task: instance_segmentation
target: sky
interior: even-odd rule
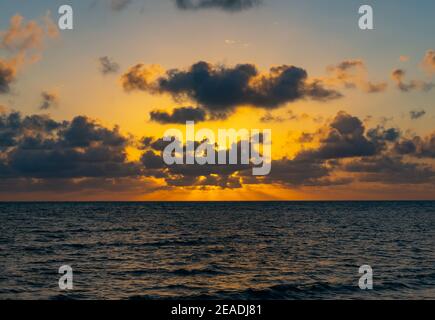
[[[416,2],[399,0],[364,1],[213,0],[92,0],[72,1],[42,0],[34,1],[0,1],[0,200],[332,200],[435,199],[435,136],[434,121],[435,75],[434,2],[429,0]],[[166,166],[162,161],[162,136],[170,127],[183,130],[185,120],[195,120],[197,128],[210,128],[216,132],[223,128],[272,129],[272,172],[264,177],[253,177],[249,168],[234,166]],[[74,30],[59,30],[57,23],[59,18],[58,9],[63,4],[70,4],[74,11]],[[363,4],[372,5],[374,12],[374,30],[360,30],[358,8]]]

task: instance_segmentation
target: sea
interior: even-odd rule
[[[357,202],[146,202],[0,203],[0,299],[34,300],[167,299],[295,300],[368,299],[435,299],[435,201],[409,202]],[[73,290],[61,290],[59,280],[65,275],[58,271],[63,266],[71,267]],[[360,286],[367,283],[372,278],[373,288]],[[366,266],[366,271],[360,273],[360,266]]]

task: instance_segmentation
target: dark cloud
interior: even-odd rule
[[[416,153],[417,149],[417,145],[419,142],[419,138],[411,140],[409,139],[405,139],[396,143],[394,147],[394,151],[398,154],[403,155],[411,155]]]
[[[161,111],[154,111],[150,112],[150,120],[163,124],[184,124],[188,121],[193,121],[198,122],[205,121],[207,116],[206,111],[201,108],[185,107],[180,108],[175,108],[171,114],[167,112]]]
[[[381,125],[367,130],[360,119],[341,111],[327,126],[315,134],[308,134],[304,139],[309,142],[319,141],[319,148],[300,151],[293,159],[285,158],[273,160],[271,174],[264,176],[252,176],[252,165],[165,165],[161,153],[170,142],[145,136],[137,147],[143,152],[139,161],[129,161],[125,149],[133,144],[132,139],[120,133],[119,127],[108,128],[85,116],[78,116],[69,121],[56,121],[45,115],[24,116],[16,112],[1,112],[0,117],[0,192],[5,193],[18,189],[37,192],[51,191],[66,192],[94,192],[132,190],[139,193],[142,181],[159,181],[160,188],[238,188],[252,184],[272,184],[290,188],[309,187],[328,187],[348,184],[359,181],[363,182],[389,184],[426,184],[435,182],[435,174],[431,165],[422,163],[423,158],[435,159],[435,134],[424,137],[403,138],[399,130]],[[242,140],[225,150],[221,150],[217,145],[210,145],[216,152],[215,162],[223,152],[228,160],[230,150],[236,150],[240,157]],[[187,146],[180,143],[186,156]],[[194,142],[194,147],[198,146],[201,142]]]
[[[260,118],[260,122],[265,123],[269,123],[276,122],[278,123],[285,122],[287,119],[281,116],[275,116],[268,112],[263,116]]]
[[[301,143],[310,143],[314,141],[314,134],[308,133],[303,132],[298,139],[298,142]]]
[[[143,143],[146,150],[143,155],[141,160],[146,169],[146,173],[156,178],[164,179],[168,186],[201,187],[239,188],[244,185],[255,184],[275,184],[293,187],[314,186],[326,186],[341,185],[350,183],[351,179],[334,177],[334,169],[338,166],[332,161],[325,161],[321,159],[304,159],[300,158],[290,159],[285,158],[272,161],[272,170],[270,174],[265,176],[252,176],[252,165],[181,165],[167,166],[163,161],[161,152],[169,142],[165,142],[160,139],[155,139],[147,137],[143,139]],[[229,149],[237,148],[240,164],[241,152],[241,140]],[[225,152],[228,160],[230,150],[220,151]],[[184,158],[185,158],[186,147],[184,144]],[[213,146],[215,150],[218,150],[217,146]],[[217,153],[215,161],[217,164]]]
[[[22,141],[29,143],[33,137],[36,143],[37,137],[50,137],[50,133],[61,128],[62,124],[55,121],[46,116],[35,115],[29,116],[23,118],[19,112],[12,112],[10,113],[4,113],[0,114],[0,151],[4,152],[6,148],[18,146],[17,145]],[[47,138],[47,143],[51,140]],[[5,154],[1,153],[3,157]]]
[[[162,152],[169,143],[170,145],[170,142],[164,141],[163,138],[156,139],[153,137],[143,137],[141,140],[141,144],[138,148],[142,150],[151,149],[155,151],[159,151]]]
[[[366,136],[367,134],[368,139],[376,145],[378,150],[380,149],[384,149],[386,143],[390,142],[394,142],[398,140],[400,138],[401,134],[398,128],[390,128],[386,129],[382,126],[376,126],[378,127],[368,130]]]
[[[117,11],[121,11],[128,7],[133,1],[131,0],[111,0],[110,5],[112,10]]]
[[[359,181],[366,182],[376,182],[386,184],[415,184],[434,183],[435,173],[430,165],[406,162],[405,163],[401,157],[383,156],[354,160],[343,167],[345,171],[359,174]]]
[[[232,146],[227,150],[218,150],[217,145],[209,145],[215,152],[215,164],[209,164],[201,165],[195,164],[189,165],[185,164],[179,165],[168,165],[163,161],[162,152],[169,143],[160,139],[146,137],[142,139],[144,152],[141,159],[142,163],[146,169],[145,174],[157,178],[164,179],[168,186],[199,187],[216,186],[222,188],[240,188],[242,185],[241,173],[250,170],[246,177],[252,176],[252,165],[245,165],[241,164],[235,165],[218,165],[218,155],[224,153],[228,164],[229,155],[232,149],[237,149],[238,159],[238,163],[241,163],[242,151],[240,141]],[[184,163],[185,163],[187,146],[179,142],[183,152]],[[201,144],[195,140],[194,145],[195,149]]]
[[[262,0],[175,0],[176,4],[179,9],[186,10],[214,9],[218,9],[231,12],[235,12],[250,9],[261,4]]]
[[[414,110],[410,111],[410,117],[412,120],[416,120],[419,119],[425,115],[426,115],[426,111],[424,110]]]
[[[431,165],[422,163],[423,158],[435,159],[435,134],[424,137],[403,138],[399,130],[381,125],[367,130],[360,119],[341,111],[326,127],[314,134],[308,134],[304,139],[309,142],[319,141],[319,148],[300,151],[293,159],[285,158],[273,160],[271,174],[264,176],[252,176],[252,165],[165,165],[161,153],[170,142],[145,136],[136,147],[142,152],[140,161],[129,161],[125,149],[133,145],[132,138],[121,134],[118,127],[108,128],[85,116],[78,116],[69,121],[56,121],[45,115],[24,116],[16,112],[1,112],[0,117],[0,191],[4,194],[12,190],[74,192],[92,192],[132,190],[137,193],[148,190],[142,181],[152,181],[161,188],[238,188],[252,184],[270,184],[293,188],[306,187],[325,187],[349,184],[356,181],[389,184],[425,184],[434,182],[435,176]],[[241,159],[241,140],[226,150],[222,150],[216,145],[209,145],[216,153],[216,164],[219,153],[224,153],[228,161],[230,151],[237,150],[239,164]],[[186,158],[187,146],[179,142]],[[194,142],[194,147],[198,146],[201,142]]]
[[[328,186],[348,184],[351,183],[351,179],[347,178],[338,178],[333,176],[334,166],[333,162],[323,161],[315,159],[302,159],[297,157],[294,159],[284,159],[272,161],[272,169],[271,173],[262,179],[262,183],[270,183],[296,187],[311,186]]]
[[[432,134],[420,139],[419,140],[418,138],[419,142],[417,145],[417,151],[416,155],[417,157],[426,158],[435,158],[435,133],[432,133]]]
[[[99,58],[99,68],[101,73],[105,75],[107,74],[116,73],[118,72],[120,68],[119,64],[113,61],[108,57],[106,56],[104,56]]]
[[[135,90],[142,90],[154,94],[160,94],[167,93],[177,100],[187,99],[193,101],[211,112],[224,112],[232,110],[238,106],[245,105],[268,109],[278,108],[288,103],[304,99],[326,101],[341,98],[341,93],[325,88],[321,81],[309,81],[306,70],[293,66],[285,65],[271,68],[268,74],[261,74],[253,64],[242,64],[234,67],[214,66],[205,62],[198,62],[186,70],[175,69],[167,71],[165,75],[151,81],[152,72],[142,65],[137,65],[131,68],[122,78],[123,88],[128,91]]]
[[[16,70],[13,65],[1,59],[0,60],[0,94],[9,93],[10,89],[10,84],[14,81],[16,72]]]
[[[106,146],[115,147],[123,147],[127,145],[128,139],[120,134],[118,126],[111,130],[101,126],[94,121],[84,116],[77,116],[60,132],[61,134],[60,140],[62,144],[71,147],[79,147],[84,148],[100,143]]]
[[[392,142],[398,139],[400,134],[397,129],[392,128],[388,129],[380,127],[366,131],[364,126],[361,120],[342,111],[338,113],[334,120],[330,123],[327,129],[326,136],[320,139],[320,148],[305,150],[297,154],[297,158],[304,159],[335,159],[374,156],[385,148],[387,142]]]
[[[39,107],[40,110],[47,110],[58,105],[59,102],[59,98],[57,94],[53,92],[44,91],[41,93],[42,101]]]
[[[166,167],[166,165],[163,160],[161,155],[154,152],[155,151],[150,150],[146,150],[142,155],[141,160],[144,166],[148,169],[162,169]]]
[[[5,178],[39,179],[62,178],[100,178],[132,177],[140,174],[140,169],[138,165],[128,162],[125,150],[129,140],[121,135],[118,128],[110,129],[104,127],[86,117],[76,117],[71,121],[57,122],[46,116],[35,115],[23,117],[18,112],[0,115],[0,177]]]
[[[284,184],[297,185],[311,185],[323,178],[329,176],[330,170],[321,161],[313,160],[306,160],[296,159],[292,160],[285,159],[272,162],[272,170],[270,176],[267,177],[267,180],[277,183],[279,182]]]
[[[315,122],[316,122],[320,121],[318,117],[313,117],[306,113],[298,114],[294,113],[291,109],[284,115],[275,116],[268,112],[262,117],[260,119],[261,122],[266,123],[276,122],[279,123],[287,121],[298,121],[311,120]]]
[[[337,91],[330,89],[326,88],[322,80],[314,80],[310,83],[305,83],[304,88],[301,90],[302,96],[298,98],[302,97],[318,101],[325,101],[334,100],[342,97],[342,94]],[[283,88],[277,87],[278,92],[285,88],[288,84],[286,82],[290,79],[285,76],[279,80],[278,86],[283,86]],[[292,98],[285,102],[292,102],[293,100]],[[282,104],[283,103],[278,103],[278,106]]]
[[[431,82],[427,82],[416,80],[410,80],[409,82],[405,82],[405,78],[406,72],[402,69],[396,69],[392,72],[391,76],[394,82],[395,82],[398,89],[403,92],[408,92],[416,90],[422,91],[426,92],[432,90],[435,86],[435,84]]]
[[[150,193],[162,188],[149,180],[142,180],[134,177],[102,178],[88,178],[74,179],[56,178],[48,179],[16,178],[0,179],[0,198],[7,201],[11,201],[11,199],[24,200],[34,199],[39,200],[43,199],[47,200],[63,201],[68,200],[75,201],[82,199],[92,201],[99,199],[106,201],[122,200],[140,194]],[[37,194],[32,197],[32,193]]]
[[[401,155],[406,155],[415,157],[420,158],[435,158],[435,132],[425,137],[416,136],[410,139],[403,139],[395,144],[394,148],[395,152]]]
[[[101,4],[108,7],[108,8],[114,12],[119,12],[123,11],[132,4],[139,0],[92,0],[89,5],[89,9],[94,9],[100,6],[100,4]],[[143,1],[145,0],[140,0]]]
[[[314,185],[319,186],[331,184],[343,184],[360,181],[387,184],[420,184],[433,183],[435,176],[432,165],[419,162],[406,161],[404,156],[418,158],[435,158],[435,134],[424,138],[416,137],[409,139],[402,138],[401,132],[395,128],[386,128],[382,125],[366,130],[361,120],[344,112],[339,112],[333,121],[324,129],[316,133],[320,136],[320,144],[318,148],[300,151],[293,160],[288,160],[288,164],[301,164],[301,174],[303,178],[306,171],[317,172],[318,176],[304,182],[304,185]],[[275,172],[277,167],[274,161],[271,175],[275,174],[287,181],[283,172]],[[310,135],[302,138],[312,143],[315,139],[315,135]],[[302,165],[308,166],[304,169]]]

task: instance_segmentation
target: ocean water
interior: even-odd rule
[[[230,203],[0,203],[0,299],[257,299],[435,299],[435,202],[248,202]],[[68,292],[60,291],[58,268],[63,265],[70,265],[74,272],[74,290]],[[373,270],[373,290],[363,291],[358,286],[359,275],[358,270],[360,265],[370,265]]]

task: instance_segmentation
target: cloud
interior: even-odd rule
[[[206,120],[206,111],[201,108],[185,107],[180,108],[173,109],[172,115],[164,111],[154,111],[150,112],[150,120],[163,124],[184,124],[188,121],[192,121],[199,122]]]
[[[0,59],[0,94],[10,93],[10,84],[15,80],[16,74],[16,67],[13,63]]]
[[[423,67],[430,73],[435,73],[435,50],[433,49],[431,49],[427,51],[423,59]]]
[[[260,0],[175,0],[177,7],[182,10],[189,10],[212,9],[219,9],[225,11],[232,12],[236,12],[245,10],[250,9],[257,6],[263,2]]]
[[[332,177],[334,166],[328,163],[314,159],[299,159],[301,158],[289,159],[284,158],[279,160],[274,160],[272,163],[272,170],[270,175],[264,177],[264,183],[270,183],[296,187],[309,186],[329,186],[347,184],[351,182],[349,179],[341,179]]]
[[[416,90],[422,91],[426,92],[432,90],[435,86],[435,84],[431,82],[427,82],[416,80],[412,80],[407,83],[406,84],[404,80],[406,73],[403,69],[395,69],[394,71],[393,69],[391,76],[394,82],[395,82],[398,89],[403,92],[408,92]]]
[[[23,65],[36,62],[40,57],[40,52],[44,45],[46,39],[50,38],[54,38],[58,36],[58,29],[54,24],[49,13],[39,22],[35,20],[30,20],[26,22],[22,16],[17,14],[11,18],[9,28],[5,30],[0,31],[0,49],[4,50],[8,55],[8,59],[0,58],[0,94],[10,93],[10,84],[15,80],[17,72]]]
[[[410,117],[412,120],[416,120],[421,118],[422,117],[426,115],[426,111],[424,110],[414,110],[410,111]]]
[[[121,77],[121,81],[125,91],[141,90],[153,94],[170,94],[176,101],[185,100],[193,101],[203,108],[211,112],[228,112],[241,105],[247,105],[260,108],[271,109],[277,108],[289,103],[304,99],[323,101],[333,100],[342,97],[339,92],[325,88],[320,80],[310,81],[305,70],[297,67],[284,65],[271,68],[268,73],[263,74],[259,72],[256,66],[251,64],[241,64],[234,67],[230,67],[219,65],[214,65],[204,62],[197,62],[186,70],[173,69],[167,71],[162,75],[155,75],[156,66],[150,68],[140,64],[133,67]]]
[[[321,132],[320,145],[317,149],[310,149],[301,151],[296,157],[300,159],[337,159],[357,157],[364,157],[373,156],[377,154],[385,148],[387,142],[392,142],[397,140],[400,134],[397,129],[392,128],[386,129],[379,127],[366,131],[365,127],[360,119],[350,115],[343,111],[340,111],[328,126],[325,132]]]
[[[395,145],[394,150],[397,154],[402,155],[412,156],[418,158],[435,158],[435,133],[430,134],[424,137],[416,136],[412,138],[405,138],[399,141]]]
[[[433,166],[423,163],[423,158],[435,159],[435,134],[423,137],[404,138],[396,128],[384,128],[382,124],[367,130],[360,119],[341,111],[325,127],[307,137],[308,142],[319,142],[318,147],[307,150],[303,149],[293,158],[273,159],[271,174],[259,177],[252,176],[252,165],[166,165],[162,158],[162,152],[169,143],[152,137],[144,137],[138,146],[132,137],[121,134],[119,127],[108,128],[85,116],[76,116],[70,121],[56,121],[45,115],[34,115],[24,116],[19,113],[4,110],[0,115],[0,194],[31,192],[49,192],[55,190],[59,193],[75,192],[79,193],[132,192],[139,194],[160,188],[171,189],[181,188],[204,189],[210,188],[235,189],[250,185],[272,185],[287,188],[316,188],[346,185],[355,182],[389,184],[429,184],[434,182]],[[222,150],[216,145],[210,145],[214,150],[228,158],[230,151],[236,149],[240,159],[242,141],[238,141],[226,150]],[[126,149],[133,146],[141,152],[140,160],[129,160]],[[187,146],[180,143],[186,156]],[[167,115],[174,117],[175,111]],[[197,147],[201,142],[193,142]]]
[[[47,110],[58,105],[59,101],[59,97],[57,94],[53,92],[44,91],[41,93],[42,101],[39,107],[40,110]]]
[[[137,90],[144,91],[149,91],[155,94],[153,86],[154,86],[153,82],[157,77],[163,73],[163,69],[158,65],[152,65],[146,66],[142,64],[138,64],[133,66],[125,73],[121,77],[121,85],[125,91],[129,92]]]
[[[162,152],[169,143],[160,139],[156,139],[148,137],[142,139],[144,152],[141,159],[142,163],[146,169],[145,174],[157,178],[163,179],[168,186],[177,187],[207,187],[234,188],[240,188],[242,185],[242,181],[239,175],[242,171],[252,169],[252,165],[217,165],[210,164],[200,165],[196,164],[192,165],[173,165],[169,166],[164,163],[162,156]],[[236,148],[240,164],[241,152],[241,141],[233,145],[227,150],[218,150],[217,145],[210,145],[215,151],[215,163],[218,163],[219,153],[224,153],[228,161],[230,150]],[[186,144],[179,143],[183,150],[183,157],[185,158],[187,149]],[[200,143],[194,142],[195,149]],[[248,174],[252,175],[252,171]]]
[[[176,187],[217,187],[225,189],[241,188],[243,185],[258,184],[272,184],[290,187],[317,186],[325,186],[340,185],[350,183],[350,179],[346,179],[333,177],[334,166],[332,162],[325,161],[318,159],[303,159],[299,158],[291,159],[284,158],[272,161],[272,171],[268,176],[256,177],[252,176],[252,165],[187,165],[167,166],[162,159],[161,152],[169,142],[165,142],[160,139],[147,137],[143,139],[145,151],[141,159],[146,169],[146,173],[156,178],[162,178],[169,186]],[[240,159],[242,141],[240,141],[228,150],[221,150],[218,152],[224,152],[228,156],[231,149],[236,148]],[[183,144],[185,158],[186,146]],[[218,145],[214,147],[215,150],[219,150]],[[216,164],[218,155],[216,153]]]
[[[408,62],[410,59],[410,57],[405,55],[401,55],[399,58],[399,61],[402,62]]]
[[[132,0],[111,0],[110,5],[111,9],[114,11],[121,11],[128,7],[132,2]]]
[[[14,112],[0,115],[0,179],[67,179],[132,177],[140,175],[140,167],[136,164],[128,161],[125,149],[129,142],[128,138],[121,135],[118,128],[109,129],[86,117],[79,116],[70,121],[57,122],[47,116],[35,115],[23,117],[20,113]]]
[[[93,9],[97,8],[101,6],[112,11],[114,13],[120,13],[124,11],[132,5],[135,4],[142,4],[142,8],[140,10],[141,14],[144,10],[144,6],[146,2],[146,0],[92,0],[89,4],[88,8]]]
[[[300,143],[310,143],[314,141],[315,135],[311,133],[309,133],[303,132],[300,136],[297,141]]]
[[[103,56],[98,59],[99,63],[99,68],[100,72],[104,75],[115,73],[117,73],[118,72],[120,68],[119,64],[115,62],[108,57],[107,56]]]
[[[129,177],[107,178],[101,177],[99,178],[90,178],[72,179],[64,178],[34,179],[24,178],[4,179],[0,180],[0,198],[7,200],[15,199],[20,200],[28,200],[33,198],[38,201],[42,199],[66,201],[65,200],[75,201],[82,199],[93,201],[96,199],[107,201],[121,200],[139,195],[152,192],[163,188],[150,179],[138,179],[134,177]]]
[[[11,18],[9,28],[5,31],[0,31],[0,36],[1,40],[0,44],[0,48],[13,52],[23,52],[36,49],[41,49],[46,38],[53,38],[58,36],[58,30],[55,26],[49,14],[44,17],[42,23],[35,20],[30,20],[26,22],[22,16],[17,14]]]
[[[367,70],[364,62],[361,60],[354,59],[356,60],[347,60],[343,61],[336,65],[330,66],[326,69],[330,76],[324,79],[325,82],[337,85],[341,85],[347,88],[358,88],[367,93],[375,93],[384,92],[387,88],[388,84],[384,82],[376,83],[367,80]]]
[[[276,116],[275,116],[269,112],[267,112],[264,116],[260,118],[260,122],[265,123],[270,123],[275,122],[279,123],[289,121],[297,121],[312,120],[316,122],[320,120],[319,119],[318,117],[313,117],[307,114],[307,113],[298,114],[294,113],[291,109],[285,114],[287,115],[280,116],[282,115]]]
[[[386,128],[382,125],[366,130],[360,119],[343,112],[339,112],[326,129],[321,130],[316,134],[320,136],[320,143],[317,148],[300,151],[292,161],[296,163],[310,163],[318,166],[319,178],[313,181],[313,185],[322,186],[322,182],[334,184],[344,184],[354,182],[389,184],[424,184],[433,183],[435,179],[435,172],[432,165],[420,162],[412,162],[412,158],[435,158],[435,134],[424,138],[416,137],[409,139],[403,138],[400,130],[393,128]],[[308,143],[318,139],[315,134],[307,137]],[[319,173],[323,167],[323,176]],[[405,160],[405,156],[410,161]]]
[[[280,123],[285,122],[287,119],[281,116],[275,116],[273,115],[269,112],[268,111],[265,115],[260,118],[260,122],[265,123],[271,123],[275,122]]]
[[[434,183],[435,173],[430,165],[406,162],[405,163],[401,157],[383,156],[355,160],[343,166],[345,171],[359,174],[359,181],[366,182],[374,182],[386,184],[419,184]]]

